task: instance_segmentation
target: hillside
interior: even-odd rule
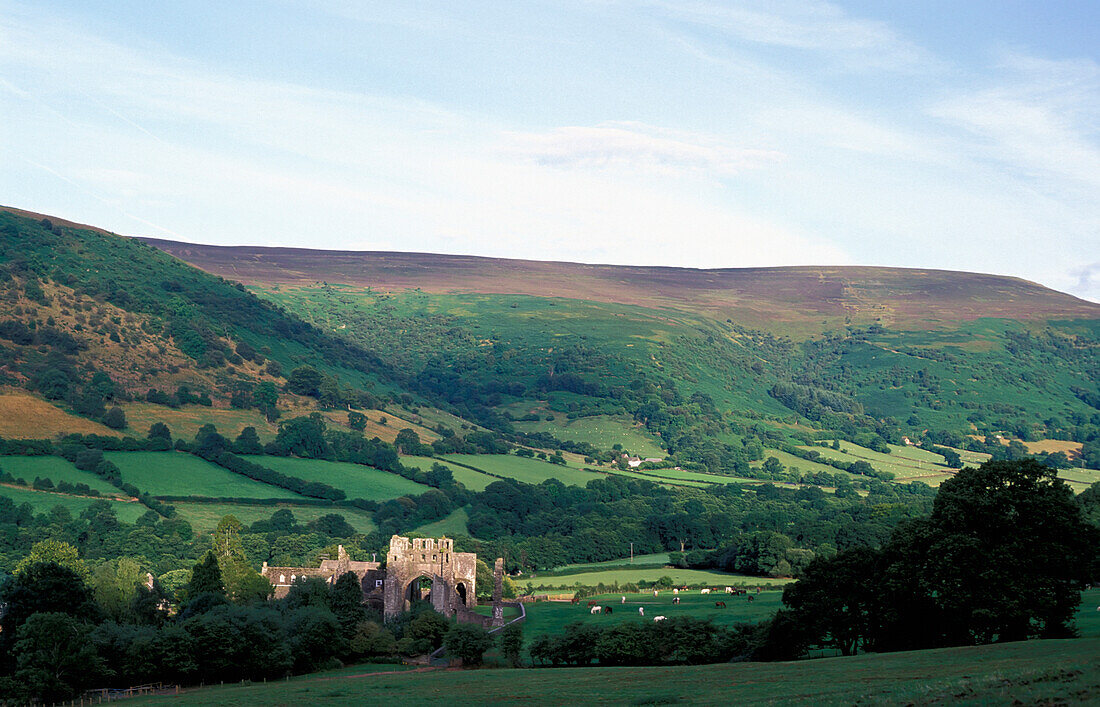
[[[13,209],[1,209],[0,224],[0,385],[24,388],[82,416],[102,421],[112,403],[132,410],[143,420],[162,416],[140,405],[160,406],[167,417],[191,406],[255,411],[262,429],[264,416],[274,420],[276,409],[312,409],[318,396],[327,395],[331,404],[377,407],[379,398],[401,390],[385,363],[355,345],[325,333],[245,291],[243,287],[190,266],[147,245],[102,230]],[[328,392],[305,389],[283,393],[291,371],[309,365],[321,373],[318,384]],[[41,406],[29,399],[22,406],[28,411]]]
[[[473,293],[559,297],[598,302],[695,311],[719,320],[732,319],[742,325],[788,333],[794,330],[819,331],[824,318],[830,327],[843,322],[921,328],[985,317],[1030,320],[1100,318],[1100,306],[1015,277],[937,270],[873,267],[800,267],[701,269],[580,264],[417,253],[328,251],[288,248],[207,246],[147,238],[143,241],[207,271],[250,285],[307,285],[324,282],[387,290],[414,288],[431,293]]]
[[[974,444],[969,435],[1001,435],[996,447],[980,446],[975,450],[990,453],[1009,439],[1085,441],[1096,433],[1100,395],[1100,306],[1015,278],[969,273],[894,268],[820,267],[708,270],[553,263],[407,253],[361,253],[272,248],[201,246],[148,239],[151,244],[211,272],[241,280],[263,298],[381,356],[403,374],[405,385],[483,425],[589,454],[620,444],[627,451],[728,469],[763,458],[752,439],[774,448],[837,436],[878,447],[911,439],[958,447]]]

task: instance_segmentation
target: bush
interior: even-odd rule
[[[481,664],[484,654],[493,644],[493,638],[480,625],[463,623],[451,626],[444,639],[444,644],[449,652],[462,660],[465,666],[475,666]]]

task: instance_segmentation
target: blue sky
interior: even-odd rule
[[[1100,2],[932,1],[899,2],[784,0],[763,3],[584,0],[553,2],[439,3],[309,0],[153,3],[145,1],[0,2],[0,202],[136,234],[207,243],[421,251],[593,262],[720,267],[803,264],[863,264],[956,269],[1017,275],[1100,302]]]

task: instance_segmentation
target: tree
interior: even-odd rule
[[[101,563],[93,573],[90,582],[97,602],[110,617],[118,621],[126,617],[132,602],[136,596],[138,587],[146,580],[137,562],[130,558],[124,557]]]
[[[989,461],[977,468],[966,468],[940,486],[930,518],[898,527],[884,551],[884,571],[879,588],[884,601],[876,649],[893,650],[1072,635],[1071,620],[1080,601],[1080,590],[1096,577],[1095,548],[1100,542],[1100,531],[1086,521],[1071,491],[1055,472],[1031,459],[1012,461]]]
[[[90,572],[85,562],[79,558],[78,550],[70,544],[55,540],[45,540],[35,543],[32,547],[30,553],[17,563],[14,572],[17,576],[35,564],[44,563],[55,563],[72,571],[83,580],[88,580]]]
[[[787,585],[783,594],[783,602],[806,635],[807,642],[840,649],[843,655],[852,655],[870,641],[877,599],[877,587],[869,578],[875,577],[880,555],[870,548],[857,548],[841,552],[831,558],[818,558],[811,562],[798,582]]]
[[[113,429],[124,429],[127,425],[127,423],[124,412],[121,408],[116,405],[110,408],[103,417],[103,424]]]
[[[365,428],[367,419],[365,415],[357,411],[349,411],[348,416],[348,423],[350,428],[357,431],[363,431]]]
[[[102,673],[103,665],[88,637],[92,626],[64,612],[33,613],[17,630],[14,651],[17,669],[17,678],[27,684],[32,694],[43,700],[54,701],[71,697],[82,687],[91,683]]]
[[[221,595],[225,595],[225,589],[217,557],[213,551],[209,551],[200,562],[193,567],[191,579],[187,587],[187,594],[189,598],[194,598],[202,594],[211,593]]]
[[[286,386],[286,390],[292,393],[306,396],[317,397],[321,391],[319,390],[323,380],[323,375],[313,367],[308,365],[303,365],[292,370],[287,379]]]
[[[234,452],[238,454],[263,454],[263,447],[255,427],[247,426],[241,430],[234,443]]]
[[[459,623],[451,626],[444,639],[444,644],[449,652],[460,658],[465,666],[473,666],[480,665],[484,654],[493,644],[493,638],[480,626],[475,624]]]
[[[155,451],[165,451],[171,449],[172,443],[172,438],[170,429],[163,422],[156,422],[150,426],[147,436],[148,441],[155,446]]]
[[[357,575],[353,572],[349,571],[340,576],[332,587],[330,601],[332,610],[340,624],[345,636],[351,637],[366,615],[365,610],[362,604],[363,591]]]
[[[96,621],[101,616],[100,611],[82,577],[71,569],[52,562],[36,562],[23,568],[15,575],[7,579],[0,587],[0,604],[3,608],[3,629],[0,633],[0,668],[10,658],[12,646],[19,628],[34,614],[56,612],[68,614],[87,620]]]
[[[275,443],[284,453],[306,458],[330,458],[333,450],[325,438],[326,425],[324,417],[318,413],[313,413],[308,416],[292,418],[284,421],[280,424]]]
[[[356,655],[365,657],[388,656],[393,655],[397,649],[397,642],[392,633],[376,622],[368,621],[362,621],[357,626],[354,634],[350,642],[350,649]]]
[[[774,457],[768,457],[763,463],[762,468],[764,471],[772,474],[776,474],[784,471],[785,467],[780,461],[779,459],[773,456]]]
[[[398,433],[393,444],[401,454],[415,455],[420,453],[422,447],[420,439],[417,433],[412,428],[402,428]]]
[[[511,623],[504,628],[501,632],[500,643],[502,654],[512,667],[519,667],[520,665],[523,642],[522,624],[518,623]]]

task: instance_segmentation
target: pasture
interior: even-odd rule
[[[427,537],[437,537],[446,536],[452,538],[459,535],[469,535],[468,524],[468,515],[465,508],[458,508],[447,516],[437,521],[419,527],[410,532]]]
[[[119,490],[95,474],[78,469],[65,459],[53,456],[0,456],[0,468],[14,477],[23,479],[30,483],[37,477],[50,480],[55,484],[64,481],[75,484],[81,483],[105,495],[123,495]]]
[[[532,484],[538,484],[548,479],[556,479],[568,485],[584,486],[593,479],[601,478],[600,474],[580,470],[567,466],[556,465],[541,460],[502,454],[501,455],[485,454],[459,455],[445,455],[445,459],[472,467],[490,474]]]
[[[897,448],[912,450],[907,454],[886,454],[874,451],[846,441],[841,441],[841,450],[834,450],[830,448],[814,446],[800,446],[801,449],[819,452],[822,457],[850,463],[858,461],[867,461],[878,471],[886,471],[894,474],[897,482],[903,483],[917,480],[932,486],[937,486],[945,480],[954,475],[955,471],[944,465],[939,455],[932,455],[941,462],[935,463],[927,458],[913,456],[913,452],[921,452],[925,455],[932,453],[912,448]]]
[[[274,439],[277,432],[277,424],[271,423],[257,410],[224,409],[195,405],[187,405],[176,408],[144,402],[122,403],[129,428],[143,437],[153,423],[161,422],[168,426],[174,438],[193,439],[199,428],[206,424],[213,424],[222,435],[233,439],[246,427],[250,426],[255,428],[260,438],[265,442]]]
[[[119,432],[91,420],[70,414],[42,399],[24,392],[9,391],[0,393],[0,437],[19,439],[33,439],[52,438],[60,435],[74,433],[119,436]]]
[[[479,492],[484,490],[486,486],[497,480],[496,478],[456,464],[430,457],[414,456],[401,456],[401,463],[406,466],[418,468],[425,472],[431,469],[433,464],[440,463],[451,470],[453,478],[464,485],[468,489]]]
[[[133,484],[139,489],[155,496],[200,496],[220,498],[232,497],[245,498],[273,498],[292,499],[301,497],[293,492],[236,474],[189,454],[178,452],[108,452],[103,455],[118,466],[121,471],[123,480]]]
[[[402,675],[400,666],[362,665],[265,684],[230,685],[186,690],[182,695],[135,698],[133,704],[214,704],[237,707],[289,704],[361,705],[386,703],[474,705],[501,702],[541,705],[588,704],[643,705],[668,704],[769,704],[773,705],[930,704],[953,702],[968,704],[1066,704],[1092,702],[1100,695],[1100,666],[1094,658],[1100,651],[1100,639],[1064,639],[772,663],[743,663],[674,667],[612,668],[589,667],[530,670],[487,669],[463,671],[429,670]]]
[[[588,443],[599,449],[611,450],[615,444],[620,444],[623,451],[642,457],[665,457],[667,453],[652,436],[626,415],[597,415],[569,419],[566,414],[552,411],[536,401],[525,401],[511,405],[508,409],[515,415],[520,417],[530,414],[537,414],[541,418],[537,421],[517,421],[512,424],[521,432],[547,432],[559,439],[580,443]],[[554,420],[545,420],[551,415]]]
[[[627,557],[600,562],[565,565],[554,569],[557,571],[591,571],[619,567],[628,567],[632,565],[642,565],[667,564],[669,560],[669,552],[633,556],[633,558]]]
[[[579,584],[584,586],[609,585],[616,582],[622,584],[643,581],[654,582],[663,577],[669,577],[675,585],[694,584],[706,584],[713,587],[736,586],[780,586],[790,582],[790,579],[775,579],[733,574],[714,571],[665,567],[641,569],[620,566],[604,570],[572,573],[553,576],[533,576],[515,578],[518,585],[525,586],[529,583],[536,587],[569,588]]]
[[[270,518],[275,511],[282,509],[290,510],[299,524],[303,524],[329,514],[339,514],[358,532],[366,534],[376,529],[369,512],[353,508],[337,507],[298,506],[289,504],[267,505],[252,505],[225,503],[207,503],[173,502],[179,517],[189,522],[197,532],[211,532],[225,515],[232,515],[245,525]]]
[[[568,602],[539,602],[526,605],[527,617],[524,623],[524,634],[527,641],[541,634],[560,635],[568,624],[579,621],[607,625],[640,620],[651,620],[656,616],[676,617],[685,616],[710,619],[721,625],[729,625],[745,622],[754,623],[768,619],[781,605],[781,590],[771,589],[758,594],[740,595],[728,595],[721,591],[703,595],[699,590],[685,590],[674,596],[671,590],[661,590],[656,598],[651,592],[603,594],[584,598],[575,605]],[[592,615],[588,602],[613,609],[611,614]],[[726,608],[717,607],[716,602],[725,602]],[[639,614],[639,608],[644,609],[644,617]],[[681,599],[678,604],[674,603],[674,597]],[[627,602],[621,602],[624,595]]]
[[[286,457],[251,455],[244,458],[287,475],[310,481],[320,482],[344,490],[348,499],[357,498],[379,501],[387,500],[410,494],[418,495],[427,491],[430,487],[415,482],[393,473],[358,464]]]
[[[47,513],[57,505],[67,509],[74,518],[94,502],[108,502],[118,518],[125,522],[132,523],[151,510],[140,502],[104,499],[82,496],[75,496],[0,485],[0,496],[10,498],[17,506],[26,503],[32,507],[35,514]]]

